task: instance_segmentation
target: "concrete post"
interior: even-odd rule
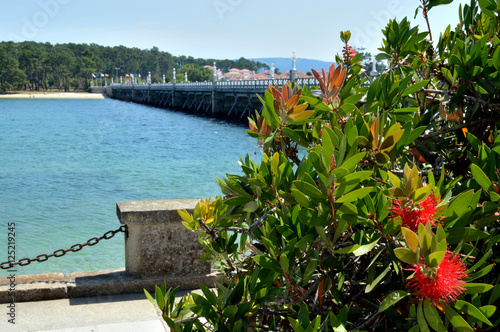
[[[212,101],[212,117],[216,116],[215,115],[216,109],[216,97],[217,81],[217,77],[215,74],[215,61],[214,64],[214,74],[212,84],[212,93],[211,97]]]
[[[172,107],[175,107],[176,103],[175,105],[176,86],[176,70],[177,69],[173,68],[173,77],[172,84],[173,82],[172,89]]]
[[[117,202],[117,215],[121,224],[127,225],[127,232],[125,242],[125,253],[126,273],[138,277],[197,276],[210,274],[211,270],[210,262],[199,261],[199,258],[204,251],[203,246],[198,242],[198,233],[187,230],[182,224],[177,209],[186,210],[191,213],[199,200],[184,200],[137,201],[125,202]]]

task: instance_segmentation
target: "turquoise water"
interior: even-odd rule
[[[16,260],[27,257],[33,258],[40,254],[50,254],[59,249],[65,249],[119,227],[115,206],[116,201],[213,197],[221,193],[214,179],[224,177],[226,173],[240,173],[238,157],[255,153],[256,142],[246,134],[245,127],[177,112],[108,99],[102,100],[26,100],[0,100],[0,231],[0,262],[7,261],[7,242],[8,224],[15,222]],[[124,243],[123,232],[112,238],[78,252],[17,268],[19,274],[88,271],[124,267]],[[6,275],[6,270],[0,270],[1,275]]]

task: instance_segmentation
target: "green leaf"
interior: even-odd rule
[[[396,175],[389,171],[387,171],[387,174],[391,183],[392,183],[394,187],[400,187],[401,185],[401,180]]]
[[[418,262],[418,258],[416,254],[411,249],[405,248],[397,248],[395,249],[394,250],[394,254],[402,261],[409,264],[417,264]]]
[[[497,47],[493,55],[493,64],[496,69],[496,70],[500,72],[500,47]]]
[[[379,152],[375,154],[375,158],[378,163],[383,164],[388,163],[390,161],[390,157],[385,153],[383,152]]]
[[[293,115],[291,115],[291,117],[294,121],[298,121],[306,119],[313,115],[316,112],[313,110],[305,110],[303,111]]]
[[[161,290],[157,285],[156,288],[155,292],[156,302],[160,310],[163,311],[165,307],[166,303],[164,295]]]
[[[467,283],[463,286],[465,287],[465,291],[463,291],[467,294],[475,294],[484,293],[492,289],[493,287],[493,285],[481,283]]]
[[[149,301],[153,304],[156,305],[156,301],[146,289],[144,289],[144,292]]]
[[[430,254],[432,249],[432,244],[430,234],[424,229],[421,233],[419,229],[421,248],[421,255],[426,256]]]
[[[380,238],[368,244],[359,246],[360,247],[353,251],[353,254],[356,256],[360,256],[370,252],[375,246],[378,242]]]
[[[344,203],[356,201],[356,200],[361,199],[370,193],[373,189],[373,187],[365,187],[353,191],[346,194],[336,199],[336,203]]]
[[[184,221],[188,223],[192,223],[193,222],[193,218],[192,218],[191,214],[190,214],[185,210],[180,210],[178,209],[177,211],[178,213]]]
[[[292,317],[288,316],[288,320],[293,329],[293,331],[300,332],[305,332],[305,329],[301,326],[297,320]]]
[[[493,188],[492,183],[488,177],[481,169],[481,168],[474,164],[472,164],[471,167],[471,172],[475,181],[484,189],[486,193],[487,193],[493,190]]]
[[[388,151],[392,149],[396,143],[400,140],[403,135],[405,130],[401,129],[397,131],[386,137],[380,146],[380,151]]]
[[[491,248],[476,264],[469,269],[469,273],[472,272],[481,267],[490,256],[491,254]]]
[[[430,332],[427,323],[425,319],[424,314],[422,307],[422,302],[419,302],[417,308],[417,318],[418,326],[420,327],[420,331],[423,332]]]
[[[457,218],[461,216],[465,213],[469,206],[471,202],[474,195],[474,189],[473,191],[472,189],[462,193],[454,199],[453,200],[449,205],[446,214],[447,217],[452,217]]]
[[[241,206],[246,204],[253,200],[253,198],[251,197],[242,197],[234,196],[236,197],[227,198],[229,199],[224,200],[224,204],[232,206]]]
[[[377,240],[368,244],[364,245],[355,244],[355,245],[332,251],[335,253],[343,254],[347,254],[351,253],[355,255],[356,256],[360,256],[369,252],[370,252],[377,243],[379,239],[377,239]]]
[[[307,328],[310,322],[308,308],[307,310],[307,305],[304,303],[302,303],[299,310],[298,315],[299,322],[300,324],[303,328]]]
[[[391,269],[391,265],[389,264],[387,264],[386,268],[370,283],[367,284],[365,289],[365,293],[368,293],[372,291],[383,279],[386,275]]]
[[[486,305],[479,308],[479,309],[485,316],[489,318],[490,317],[495,313],[496,309],[496,307],[492,305]]]
[[[429,186],[426,186],[419,188],[413,192],[412,193],[410,197],[414,203],[419,203],[425,200],[429,195],[431,191],[431,187]]]
[[[457,300],[455,304],[455,309],[457,309],[461,313],[470,315],[483,322],[491,326],[493,326],[493,325],[488,319],[480,310],[470,303],[461,300]]]
[[[494,266],[494,264],[491,264],[489,265],[483,269],[475,273],[471,274],[469,274],[469,276],[468,280],[471,281],[478,279],[486,275],[491,271]]]
[[[337,185],[338,183],[338,188],[334,192],[334,196],[340,196],[346,192],[348,192],[355,188],[361,182],[367,179],[372,175],[372,171],[362,171],[358,172],[354,172],[349,174],[338,180]]]
[[[403,199],[406,197],[404,191],[400,188],[398,187],[388,188],[388,193],[391,197],[402,200]]]
[[[412,294],[402,290],[398,290],[393,292],[384,298],[379,307],[378,312],[380,312],[384,311],[398,302],[405,297]]]
[[[225,308],[224,309],[222,315],[224,317],[230,318],[234,318],[236,314],[238,311],[238,307],[235,305],[230,305]]]
[[[446,329],[436,309],[431,303],[430,301],[426,299],[423,303],[423,309],[425,317],[428,323],[434,330],[439,331],[446,331]]]
[[[291,192],[296,201],[302,206],[308,208],[313,208],[314,206],[310,200],[310,199],[297,189],[294,189],[292,188]]]
[[[284,252],[280,257],[279,264],[280,262],[281,267],[285,273],[288,273],[289,267],[289,260],[286,254]]]
[[[408,145],[414,142],[418,137],[424,133],[427,128],[426,126],[420,126],[422,127],[418,127],[411,131],[411,132],[405,144]]]
[[[264,255],[259,255],[261,256],[254,256],[253,259],[257,264],[263,268],[273,270],[279,270],[281,267],[279,263],[275,260],[268,257]]]
[[[217,299],[214,293],[204,285],[200,283],[200,287],[205,297],[210,303],[211,305],[216,306],[217,304]]]
[[[401,229],[401,233],[402,233],[408,246],[409,246],[412,251],[416,253],[418,248],[420,244],[418,237],[414,232],[407,228],[402,227]]]
[[[361,152],[354,155],[346,160],[340,165],[337,166],[340,167],[341,167],[348,170],[348,171],[352,172],[356,165],[364,158],[366,154],[365,152]]]
[[[427,266],[432,268],[435,267],[439,265],[443,259],[446,253],[446,251],[437,251],[430,254],[426,257],[425,258],[425,263]]]
[[[330,324],[332,325],[333,329],[334,332],[347,332],[344,325],[334,313],[330,312],[329,319],[330,317]]]
[[[292,184],[294,187],[307,196],[311,198],[325,199],[326,195],[321,192],[317,187],[307,182],[300,180],[294,180]]]
[[[334,152],[334,149],[338,149],[340,148],[340,144],[339,140],[337,136],[333,131],[333,130],[328,127],[324,127],[323,130],[322,143],[324,159],[326,164],[329,165],[330,159]]]
[[[307,284],[315,271],[318,265],[319,261],[316,259],[309,259],[309,262],[305,270],[303,278],[304,285],[308,285]]]
[[[451,323],[457,330],[467,332],[474,332],[474,330],[458,313],[449,306],[445,304],[446,305],[443,305],[444,312],[445,310],[445,315]]]
[[[427,85],[429,82],[429,80],[423,80],[423,81],[416,83],[405,89],[402,95],[402,97],[412,94],[416,92]]]

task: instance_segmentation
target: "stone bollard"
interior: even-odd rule
[[[153,277],[172,277],[208,275],[211,271],[210,262],[200,261],[199,258],[204,251],[203,246],[199,243],[197,233],[187,230],[182,224],[177,209],[186,210],[191,213],[199,200],[190,199],[182,200],[168,200],[117,202],[117,215],[121,224],[127,225],[127,232],[125,236],[125,257],[127,274],[142,278]]]

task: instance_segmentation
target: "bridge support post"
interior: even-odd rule
[[[177,209],[186,210],[191,214],[198,200],[184,200],[139,201],[123,202],[117,202],[117,215],[121,224],[127,225],[127,232],[125,236],[125,262],[127,274],[142,278],[147,277],[155,277],[204,276],[210,274],[211,270],[210,262],[200,261],[199,258],[204,251],[203,246],[199,243],[197,233],[190,231],[183,226]]]
[[[211,106],[212,112],[212,117],[216,116],[215,115],[216,109],[216,98],[217,80],[217,76],[214,75],[213,77],[212,94],[212,108]]]

